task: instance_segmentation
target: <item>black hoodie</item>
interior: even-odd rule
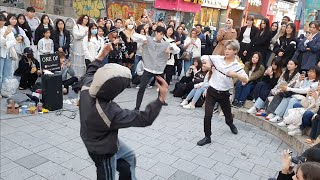
[[[117,103],[113,102],[113,99],[125,89],[130,81],[131,77],[131,73],[129,69],[120,65],[111,63],[103,66],[103,62],[96,60],[89,65],[86,73],[81,80],[82,87],[80,95],[80,103],[79,107],[80,111],[80,121],[81,125],[80,132],[81,137],[88,151],[95,154],[113,156],[118,150],[118,129],[130,127],[143,127],[151,125],[160,112],[162,105],[161,101],[158,99],[147,105],[145,111],[133,111],[121,108]]]

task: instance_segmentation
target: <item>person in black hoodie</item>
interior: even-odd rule
[[[240,34],[238,40],[240,44],[240,49],[238,53],[238,55],[243,62],[243,63],[247,63],[245,62],[249,61],[250,54],[249,52],[252,45],[252,41],[253,39],[256,35],[258,31],[258,28],[255,27],[253,23],[254,21],[254,16],[250,15],[247,18],[247,24],[248,25],[241,27]]]
[[[22,90],[29,88],[31,88],[35,83],[38,77],[41,75],[40,66],[39,62],[33,57],[33,51],[30,47],[26,47],[28,48],[25,48],[23,53],[24,53],[21,60],[19,61],[19,65],[17,70],[16,70],[14,74],[15,76],[19,76],[21,77],[20,82],[19,89]]]
[[[94,61],[88,67],[86,73],[81,79],[82,88],[80,94],[80,101],[79,105],[80,117],[80,135],[87,149],[90,156],[94,162],[97,169],[97,180],[116,179],[116,170],[119,170],[119,180],[136,180],[135,172],[136,160],[135,153],[118,138],[118,132],[120,128],[137,127],[143,127],[150,126],[158,116],[165,99],[168,88],[168,85],[164,79],[158,76],[156,77],[158,82],[159,94],[157,99],[147,105],[144,111],[122,109],[113,99],[119,95],[126,88],[130,82],[131,77],[131,73],[129,69],[118,64],[113,63],[104,65],[102,60],[112,49],[111,45],[107,44],[103,48]]]
[[[52,36],[54,30],[50,23],[50,20],[48,15],[44,14],[41,18],[41,22],[35,31],[35,34],[34,45],[37,45],[39,40],[42,38],[43,38],[43,34],[45,29],[49,29],[51,33]]]
[[[286,65],[288,62],[293,56],[296,50],[297,43],[296,34],[296,27],[294,23],[289,23],[288,25],[287,23],[285,34],[279,38],[275,45],[274,52],[278,58],[279,57],[282,61],[283,65]]]
[[[260,28],[258,32],[251,42],[251,48],[249,52],[249,57],[251,57],[253,52],[260,52],[262,55],[263,63],[266,67],[267,61],[266,56],[270,43],[272,36],[270,29],[270,24],[268,19],[265,18],[261,20]]]
[[[54,51],[64,52],[65,56],[66,54],[66,59],[69,59],[70,38],[70,32],[67,30],[66,30],[64,21],[61,19],[57,19],[56,22],[55,29],[52,37],[54,44]]]

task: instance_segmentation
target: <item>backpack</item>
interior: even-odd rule
[[[187,93],[185,93],[187,86],[187,84],[185,83],[181,83],[177,82],[175,86],[175,88],[173,94],[174,97],[181,97],[185,95]]]

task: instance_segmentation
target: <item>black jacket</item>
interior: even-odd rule
[[[26,74],[30,74],[32,68],[32,64],[30,64],[28,63],[28,59],[24,56],[23,55],[20,61],[19,60],[19,65],[17,70],[14,73],[15,76],[24,76]],[[33,64],[35,64],[37,69],[40,70],[40,65],[38,61],[34,58],[31,60]]]
[[[280,171],[278,176],[277,179],[278,180],[292,180],[292,176],[296,174],[294,172],[290,174],[284,174]]]
[[[272,34],[271,35],[271,31],[267,30],[269,31],[264,31],[261,35],[261,33],[259,30],[256,35],[252,40],[251,42],[252,48],[252,52],[258,51],[259,52],[264,52],[269,48]]]
[[[274,49],[274,53],[275,53],[277,57],[279,52],[283,52],[284,54],[281,58],[283,62],[283,64],[287,64],[290,59],[292,59],[293,56],[296,50],[297,44],[297,40],[294,38],[286,38],[285,36],[281,36],[277,42],[276,43]]]
[[[250,35],[251,43],[253,39],[255,36],[256,36],[258,32],[258,28],[253,25],[252,24]],[[243,35],[247,27],[248,26],[244,26],[242,27],[241,28],[239,38],[239,42],[241,43],[243,39]]]
[[[62,47],[61,47],[65,53],[65,54],[69,54],[70,42],[70,32],[67,30],[65,30],[63,34],[64,36],[64,43]],[[56,52],[60,48],[59,41],[60,32],[56,30],[56,32],[55,30],[52,36],[52,39],[54,43],[54,51]]]
[[[80,131],[80,135],[88,151],[91,153],[102,155],[113,156],[118,150],[118,131],[120,128],[137,127],[143,127],[151,125],[160,112],[162,105],[161,101],[158,99],[148,104],[145,111],[134,111],[121,108],[117,103],[112,101],[112,99],[122,92],[127,86],[130,81],[128,78],[114,77],[109,77],[114,75],[109,72],[102,78],[110,78],[102,84],[95,97],[89,94],[89,90],[90,86],[93,81],[93,77],[97,70],[103,66],[105,67],[110,66],[121,66],[116,64],[109,64],[104,66],[104,62],[96,60],[89,65],[86,73],[81,80],[82,89],[80,93],[80,103],[79,107],[80,113],[80,120],[81,126]],[[99,78],[103,76],[95,76]]]
[[[34,45],[37,45],[38,41],[42,38],[43,38],[44,27],[43,24],[40,24],[35,31],[35,34]],[[50,30],[51,34],[50,38],[52,39],[53,34],[54,30],[53,28],[49,23],[48,27]]]

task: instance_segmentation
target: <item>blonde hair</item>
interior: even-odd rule
[[[230,46],[231,48],[231,49],[239,51],[240,49],[240,45],[238,41],[233,39],[234,40],[229,40],[225,43],[225,47]]]
[[[135,26],[134,20],[133,22],[131,19],[127,19],[125,22],[125,26],[127,27],[130,23],[133,23],[131,24]]]

